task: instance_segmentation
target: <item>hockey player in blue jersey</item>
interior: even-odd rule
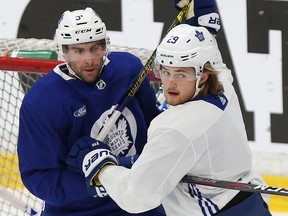
[[[124,52],[109,52],[109,41],[106,34],[106,26],[92,8],[86,8],[85,10],[65,11],[60,19],[56,33],[60,57],[66,62],[57,66],[48,74],[36,82],[25,96],[20,109],[20,122],[18,146],[19,166],[22,180],[27,189],[37,197],[45,201],[44,209],[40,215],[45,216],[88,216],[105,215],[109,216],[124,215],[133,215],[122,210],[108,195],[103,187],[88,187],[83,176],[76,172],[68,169],[65,159],[72,146],[79,138],[88,136],[96,138],[106,119],[126,93],[130,85],[143,67],[140,59],[131,54]],[[160,113],[156,106],[155,91],[151,88],[148,78],[146,78],[135,95],[118,120],[109,132],[105,140],[120,160],[124,161],[123,165],[129,167],[133,162],[133,158],[140,154],[146,142],[147,130],[151,120]],[[139,215],[162,215],[161,207]]]
[[[168,216],[264,216],[271,216],[264,198],[261,194],[180,182],[185,175],[196,176],[263,185],[264,181],[258,173],[253,170],[251,152],[249,148],[245,127],[237,95],[233,86],[233,78],[231,72],[223,62],[214,36],[204,27],[181,24],[171,30],[159,45],[156,52],[155,74],[160,76],[163,85],[163,89],[169,108],[153,119],[148,130],[148,141],[137,161],[129,168],[117,166],[118,162],[107,144],[88,137],[85,143],[80,139],[70,152],[66,160],[72,169],[77,170],[85,176],[88,184],[95,185],[103,185],[111,197],[126,211],[137,213],[152,209],[162,203]],[[204,17],[194,17],[209,22],[214,19],[217,14],[203,13]],[[197,10],[200,2],[213,3],[213,0],[194,0]],[[182,0],[182,7],[190,1]],[[217,28],[217,22],[209,26]]]

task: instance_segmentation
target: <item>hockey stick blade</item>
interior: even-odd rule
[[[0,188],[0,197],[4,198],[2,199],[10,203],[15,207],[30,215],[30,216],[37,215],[37,211],[35,210],[27,204],[23,202],[20,198],[17,198],[14,194],[10,192],[6,189],[4,188]]]
[[[142,69],[133,83],[131,84],[127,94],[124,95],[124,100],[121,100],[119,104],[113,112],[111,116],[107,119],[106,123],[102,128],[100,132],[96,138],[97,140],[104,141],[108,133],[120,116],[122,112],[129,103],[133,97],[148,74],[151,67],[154,59],[156,55],[156,52],[157,48],[156,48],[151,55]],[[181,10],[167,31],[166,34],[173,28],[177,25],[183,22],[184,19],[188,11],[190,5],[189,3],[186,7]]]
[[[205,178],[194,176],[193,176],[185,175],[181,181],[181,182],[186,183],[190,183],[202,185],[207,186],[223,188],[236,190],[249,192],[254,193],[262,193],[275,195],[288,196],[288,189],[286,188],[282,188],[263,185],[259,185],[247,183],[237,182],[228,181],[215,179]]]

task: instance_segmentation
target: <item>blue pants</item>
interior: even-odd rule
[[[260,194],[254,193],[246,199],[240,203],[218,214],[215,215],[220,216],[244,216],[242,215],[249,216],[271,216],[273,215],[269,212],[268,205],[265,203]]]

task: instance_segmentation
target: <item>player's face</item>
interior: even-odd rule
[[[101,71],[104,63],[104,58],[106,54],[106,46],[102,43],[99,41],[93,41],[95,42],[84,43],[82,44],[68,45],[68,50],[66,54],[65,52],[65,59],[72,69],[76,74],[79,77],[83,80],[88,83],[91,83],[95,81],[100,74]]]
[[[168,104],[175,106],[176,105],[182,104],[190,100],[191,100],[195,93],[196,79],[195,71],[194,68],[190,67],[173,67],[163,66],[160,72],[160,75],[164,90],[164,93]]]

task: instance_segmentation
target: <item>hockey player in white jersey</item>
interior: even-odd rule
[[[78,147],[71,150],[66,160],[70,167],[85,175],[87,183],[91,185],[103,185],[111,197],[122,208],[129,212],[138,213],[152,209],[162,203],[168,216],[202,216],[218,215],[223,216],[271,216],[268,207],[261,194],[199,185],[191,183],[182,183],[181,179],[186,175],[190,175],[239,182],[264,184],[263,179],[252,169],[252,157],[249,147],[242,115],[237,95],[232,85],[233,79],[231,72],[222,61],[221,55],[218,49],[216,40],[206,28],[182,24],[172,29],[157,48],[156,57],[156,72],[162,80],[164,92],[169,108],[158,116],[152,121],[148,131],[148,140],[140,156],[130,169],[116,165],[119,163],[106,144],[92,139],[78,143]]]

